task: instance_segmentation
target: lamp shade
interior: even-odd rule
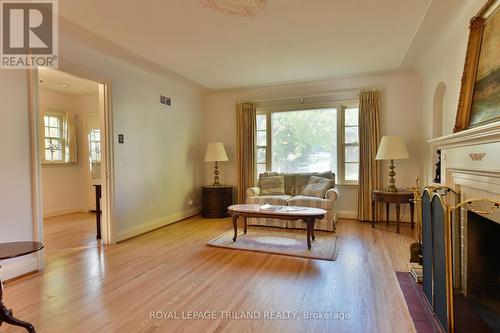
[[[409,155],[406,147],[404,142],[401,137],[397,136],[383,136],[378,149],[378,151],[376,156],[376,160],[394,160],[409,159]]]
[[[223,143],[217,142],[215,143],[208,143],[208,144],[204,161],[207,162],[224,161],[228,161],[228,157],[224,148],[224,147]]]

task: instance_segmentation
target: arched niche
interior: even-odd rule
[[[446,91],[446,84],[441,81],[437,86],[435,90],[433,101],[433,117],[432,128],[433,138],[439,137],[443,135],[443,119],[444,99]]]

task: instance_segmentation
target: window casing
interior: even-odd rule
[[[64,134],[64,121],[62,115],[53,114],[49,113],[45,113],[43,118],[44,122],[44,144],[45,162],[52,163],[63,163],[64,161],[65,142],[63,132]]]
[[[283,107],[258,107],[257,111],[256,142],[256,177],[261,173],[267,171],[294,172],[332,171],[336,173],[337,184],[356,185],[358,181],[359,157],[359,145],[358,100],[331,103],[300,105],[295,105]],[[291,144],[286,139],[285,131],[288,131],[297,152],[302,140],[304,145],[314,146],[306,156],[302,156],[302,163],[288,164],[283,160],[283,156],[287,156],[286,151],[281,145]],[[301,124],[308,127],[305,135],[293,135],[293,124]],[[293,161],[296,157],[292,154],[288,159]],[[276,159],[277,155],[281,155],[281,160]],[[333,127],[330,132],[329,126]],[[301,129],[302,134],[305,129]]]

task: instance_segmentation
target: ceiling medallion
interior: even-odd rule
[[[225,13],[230,15],[244,17],[254,17],[259,10],[263,9],[266,3],[266,0],[201,0],[202,6],[209,8],[217,10]]]

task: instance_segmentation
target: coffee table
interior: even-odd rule
[[[30,254],[39,251],[44,247],[43,243],[39,242],[29,241],[19,242],[0,243],[0,260],[10,259]],[[0,278],[0,325],[4,322],[15,326],[19,326],[24,328],[31,333],[35,333],[35,330],[32,324],[19,320],[13,317],[12,310],[7,309],[3,303],[3,284]]]
[[[292,206],[272,206],[280,208],[276,210],[261,209],[261,205],[249,204],[239,204],[237,205],[233,205],[228,207],[229,214],[232,216],[232,220],[234,232],[233,242],[237,240],[237,221],[240,216],[244,218],[244,233],[247,234],[247,218],[255,217],[256,218],[267,218],[287,220],[301,220],[307,225],[307,245],[308,249],[311,249],[311,239],[315,240],[314,231],[314,226],[316,219],[323,219],[327,212],[323,209],[306,207]]]

